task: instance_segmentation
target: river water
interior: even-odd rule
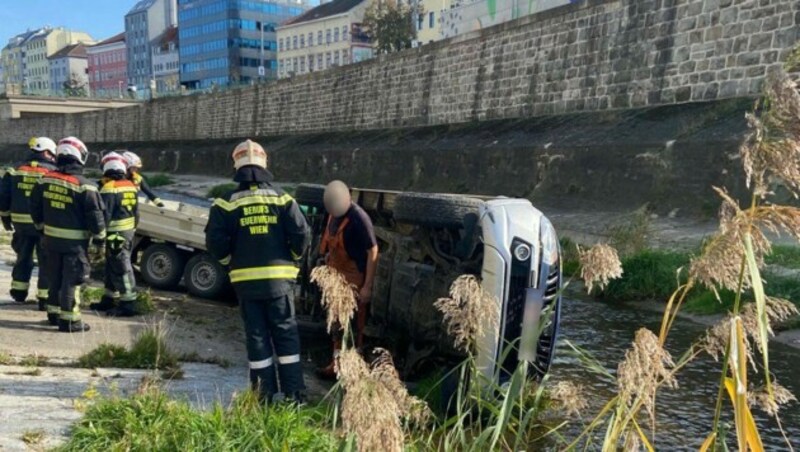
[[[662,314],[643,309],[599,302],[564,299],[562,308],[563,312],[557,357],[551,369],[551,381],[570,380],[584,385],[591,398],[584,422],[588,422],[614,394],[615,383],[588,371],[570,351],[564,341],[568,340],[588,351],[613,374],[633,339],[635,331],[643,326],[658,334]],[[721,364],[704,354],[678,373],[678,389],[661,389],[658,394],[655,438],[648,427],[647,432],[657,450],[697,450],[709,432],[713,419],[721,368]],[[775,378],[795,395],[800,395],[800,350],[773,341],[770,345],[771,369]],[[706,327],[684,319],[677,319],[666,346],[676,359],[705,331]],[[770,450],[788,450],[776,422],[755,407],[754,414],[766,448]],[[800,404],[794,403],[782,407],[780,413],[783,426],[794,447],[800,449]],[[580,421],[571,423],[562,434],[568,439],[575,438],[583,429]],[[732,411],[726,397],[725,412],[729,414],[724,420],[732,423]],[[735,433],[731,432],[727,439],[728,446],[735,450]],[[763,375],[750,376],[752,381],[762,381]],[[597,429],[599,434],[604,434],[602,426]]]

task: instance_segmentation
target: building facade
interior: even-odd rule
[[[151,82],[153,78],[152,42],[170,28],[177,25],[177,0],[139,0],[125,16],[125,35],[128,48],[127,62],[128,84],[136,87],[138,93],[143,96],[148,96]]]
[[[127,90],[127,59],[126,34],[123,32],[86,49],[88,62],[88,71],[90,92],[92,96],[101,97],[124,97]]]
[[[179,56],[179,48],[178,31],[177,27],[171,27],[155,40],[151,43],[153,74],[156,84],[156,93],[170,93],[180,91]]]
[[[203,89],[232,84],[247,83],[254,80],[277,78],[277,53],[276,28],[281,24],[301,14],[308,9],[303,0],[179,0],[178,11],[180,51],[179,50],[181,83],[189,89]]]
[[[3,77],[0,82],[4,87],[5,92],[12,94],[21,94],[24,80],[25,52],[25,42],[39,30],[29,30],[11,38],[0,54],[0,62],[3,67]]]
[[[316,7],[277,29],[278,47],[278,77],[282,78],[322,70],[365,60],[373,57],[373,48],[367,36],[360,31],[368,0],[335,0]]]
[[[48,58],[50,71],[50,88],[51,92],[57,95],[76,96],[87,96],[89,88],[88,83],[88,62],[86,48],[83,43],[69,45],[57,52]]]
[[[33,95],[51,95],[50,69],[48,57],[69,45],[79,43],[90,44],[94,43],[92,37],[86,33],[78,32],[62,28],[45,28],[34,33],[24,44],[23,87],[25,93]]]
[[[416,7],[416,25],[415,23],[416,34],[415,45],[417,46],[426,44],[440,40],[443,38],[442,24],[445,13],[453,6],[454,2],[450,0],[419,0],[411,3],[412,8]]]

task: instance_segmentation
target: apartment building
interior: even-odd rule
[[[92,95],[100,97],[113,97],[120,98],[125,96],[128,81],[127,70],[127,60],[126,33],[122,32],[95,45],[86,48],[88,63],[89,84]]]
[[[50,92],[56,95],[76,95],[80,92],[84,95],[89,95],[88,76],[88,59],[85,45],[81,43],[69,45],[57,52],[48,58],[50,71]]]
[[[136,87],[137,91],[141,96],[148,97],[151,83],[154,77],[152,56],[153,52],[152,43],[168,29],[177,26],[177,0],[139,0],[125,16],[125,41],[127,45],[127,64],[128,84]]]
[[[48,58],[60,50],[72,44],[82,43],[87,44],[93,44],[94,40],[86,33],[74,31],[63,28],[44,28],[32,34],[24,43],[23,70],[23,89],[27,94],[38,95],[51,95],[50,67]]]

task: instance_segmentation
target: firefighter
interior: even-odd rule
[[[134,183],[127,178],[127,161],[117,152],[109,152],[102,159],[103,178],[100,193],[105,209],[105,219],[107,227],[107,236],[105,242],[105,292],[99,303],[92,304],[89,308],[99,311],[106,311],[113,316],[128,317],[140,314],[136,307],[137,294],[135,290],[135,279],[131,262],[131,249],[138,216],[138,189]]]
[[[136,186],[151,202],[159,207],[165,207],[164,203],[158,197],[152,190],[147,182],[140,173],[143,166],[141,158],[136,154],[130,151],[119,151],[127,162],[128,166],[128,177]]]
[[[13,231],[12,246],[18,257],[12,271],[11,296],[17,302],[24,303],[27,299],[31,277],[34,266],[34,252],[36,253],[40,270],[37,287],[38,310],[45,311],[48,294],[48,284],[46,274],[47,257],[42,248],[40,239],[41,235],[34,226],[31,218],[29,200],[31,192],[40,178],[45,174],[55,168],[56,143],[49,138],[40,137],[29,140],[29,147],[34,155],[28,160],[8,169],[0,182],[0,217],[6,231]]]
[[[352,201],[349,188],[342,181],[333,181],[327,185],[324,194],[324,204],[329,215],[327,224],[320,243],[320,253],[324,258],[325,263],[341,273],[350,285],[355,288],[358,307],[354,328],[357,348],[363,347],[363,338],[369,304],[372,296],[372,291],[379,255],[379,250],[372,220],[364,210]],[[335,358],[328,366],[317,370],[318,376],[328,379],[335,378]],[[334,359],[341,347],[341,337],[334,337],[333,345]]]
[[[88,153],[85,144],[73,136],[60,140],[57,147],[57,169],[43,176],[33,190],[30,201],[32,218],[35,226],[44,233],[43,246],[48,257],[47,272],[50,284],[48,303],[48,320],[63,332],[81,332],[89,330],[89,325],[81,321],[80,302],[80,291],[89,274],[88,248],[92,239],[96,248],[106,235],[102,201],[96,184],[82,176]]]
[[[276,374],[276,367],[280,382],[280,389],[286,398],[301,401],[305,390],[300,359],[300,340],[294,312],[293,287],[299,271],[296,265],[309,244],[309,227],[297,204],[292,197],[271,184],[272,175],[267,169],[267,154],[259,144],[248,140],[235,147],[232,155],[236,172],[234,180],[240,186],[228,194],[215,200],[210,212],[206,233],[207,250],[224,265],[230,265],[230,277],[239,300],[246,333],[251,385],[265,401],[270,401],[279,390]]]

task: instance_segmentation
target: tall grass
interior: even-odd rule
[[[796,195],[800,193],[800,95],[797,84],[784,73],[778,72],[768,77],[764,97],[757,102],[753,113],[747,116],[752,130],[739,151],[751,192],[749,204],[743,207],[723,189],[715,189],[722,199],[719,230],[681,272],[676,270],[675,289],[667,298],[667,307],[657,333],[641,327],[616,372],[617,395],[610,400],[569,447],[576,447],[583,441],[589,441],[596,429],[604,428],[602,451],[614,451],[633,443],[641,444],[649,450],[655,450],[646,425],[641,425],[641,411],[647,411],[654,431],[657,392],[678,385],[681,370],[704,351],[721,362],[716,404],[705,414],[709,420],[708,435],[702,443],[701,450],[727,449],[725,431],[720,421],[723,410],[731,408],[734,420],[732,431],[739,451],[760,451],[765,449],[751,411],[756,403],[778,419],[779,406],[795,399],[788,391],[776,384],[770,372],[769,343],[773,323],[784,321],[799,311],[787,300],[766,296],[762,269],[772,247],[764,231],[783,232],[800,241],[800,208],[773,204],[771,184],[776,181]],[[675,360],[665,348],[678,313],[685,305],[687,298],[698,287],[731,293],[734,298],[728,316]],[[749,368],[758,366],[763,371],[764,389],[756,394],[750,383]]]
[[[78,366],[87,368],[110,367],[162,370],[176,370],[179,364],[177,356],[168,345],[168,333],[162,324],[158,323],[153,325],[149,325],[140,332],[129,349],[118,345],[110,344],[102,344],[78,358]]]

